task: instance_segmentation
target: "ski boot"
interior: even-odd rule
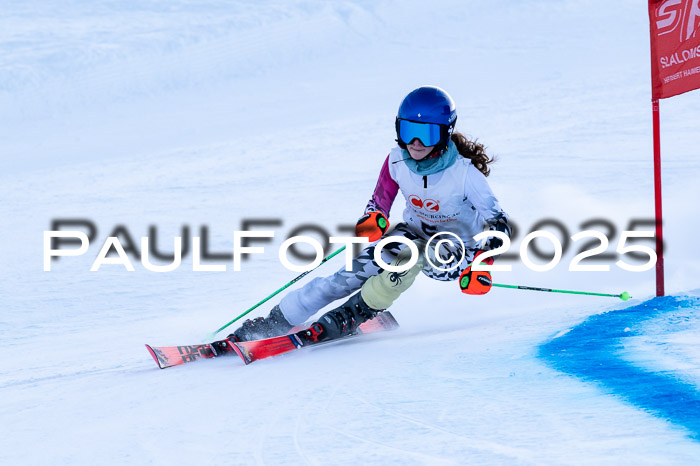
[[[247,320],[233,333],[228,336],[228,339],[235,342],[248,341],[268,338],[285,334],[293,327],[286,319],[277,304],[266,318],[259,317],[251,320]]]
[[[362,298],[360,291],[350,298],[341,306],[328,312],[321,316],[317,323],[322,327],[323,331],[314,337],[318,340],[328,340],[338,338],[352,334],[356,331],[357,327],[366,321],[372,319],[384,309],[378,310],[371,308]]]

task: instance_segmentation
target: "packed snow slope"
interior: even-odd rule
[[[4,426],[0,464],[360,464],[694,464],[700,458],[698,402],[700,356],[697,288],[700,258],[694,235],[698,228],[700,91],[673,98],[661,103],[667,293],[675,296],[654,301],[654,272],[625,272],[615,262],[645,263],[615,253],[622,230],[650,230],[653,208],[649,43],[646,6],[636,1],[376,1],[38,2],[5,2],[0,25],[0,214],[6,221],[0,233],[0,338],[2,349],[0,413]],[[497,159],[488,181],[518,228],[511,250],[517,254],[527,232],[541,228],[568,242],[561,262],[549,272],[535,272],[516,259],[505,260],[513,271],[493,273],[497,283],[614,293],[629,292],[633,300],[497,289],[483,297],[462,296],[455,283],[439,283],[422,276],[393,306],[400,330],[246,365],[233,357],[208,360],[160,371],[142,345],[199,344],[204,337],[297,275],[281,266],[276,253],[282,241],[300,225],[315,224],[333,235],[347,235],[372,192],[382,161],[394,143],[394,116],[404,94],[425,83],[444,87],[458,103],[458,130],[482,142]],[[191,251],[173,273],[150,272],[132,255],[133,273],[111,263],[89,272],[106,238],[118,228],[120,239],[141,251],[140,238],[149,235],[159,251],[172,251],[174,236],[208,236],[210,253],[232,254],[233,232],[252,219],[273,221],[275,238],[234,272],[230,257],[206,262],[227,266],[226,272],[193,272]],[[53,260],[51,272],[43,271],[43,232],[57,219],[87,219],[96,229],[87,254]],[[569,237],[586,229],[599,229],[609,237],[607,272],[570,272],[567,268],[582,246]],[[340,256],[313,274],[328,274],[344,265]],[[398,224],[402,205],[398,198],[390,220]],[[250,313],[266,315],[276,299]],[[535,241],[544,253],[553,250],[546,240]]]

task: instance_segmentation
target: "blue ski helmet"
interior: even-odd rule
[[[397,143],[403,148],[417,138],[426,146],[436,146],[434,152],[438,153],[446,148],[450,137],[454,129],[457,117],[455,103],[448,93],[436,86],[422,86],[409,93],[403,100],[399,108],[396,123]]]

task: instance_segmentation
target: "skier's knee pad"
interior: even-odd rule
[[[400,295],[411,286],[419,272],[423,269],[425,262],[423,256],[419,253],[418,261],[408,270],[401,272],[392,272],[384,270],[379,274],[368,279],[363,285],[361,289],[361,294],[363,299],[371,308],[381,310],[389,308]],[[397,266],[408,263],[411,258],[412,253],[409,247],[405,247],[390,265]]]

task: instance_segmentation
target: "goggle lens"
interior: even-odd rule
[[[399,122],[399,128],[398,137],[404,144],[408,145],[416,138],[420,140],[423,145],[427,147],[435,145],[440,142],[441,136],[441,125],[430,123],[419,123],[401,119]]]

